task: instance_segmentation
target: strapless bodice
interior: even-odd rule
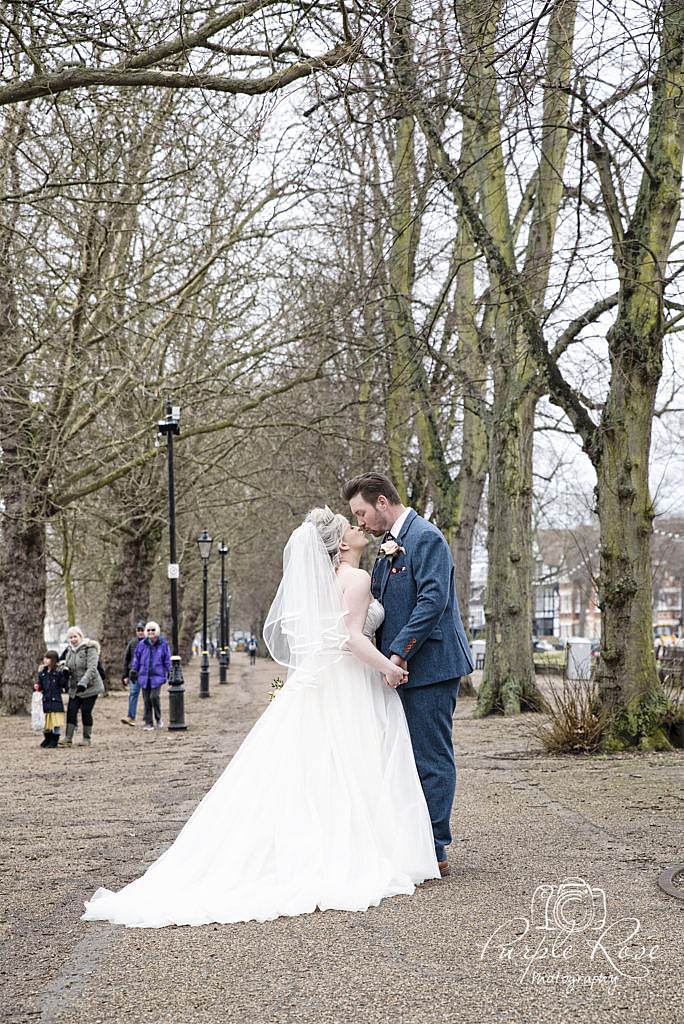
[[[385,615],[383,606],[376,598],[371,599],[363,629],[364,634],[372,639],[380,625],[383,623]]]

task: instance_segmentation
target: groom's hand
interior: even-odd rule
[[[389,660],[394,664],[395,664],[404,671],[405,675],[404,677],[398,685],[406,682],[408,678],[408,662],[404,658],[392,653]]]

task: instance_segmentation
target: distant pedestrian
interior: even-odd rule
[[[38,679],[36,686],[42,695],[43,712],[45,716],[44,731],[44,738],[40,745],[44,748],[57,748],[61,731],[65,724],[65,714],[62,694],[68,692],[69,686],[69,674],[65,667],[60,668],[58,651],[48,650],[44,656],[42,668],[38,671]]]
[[[64,746],[71,747],[80,711],[83,728],[83,745],[89,746],[91,742],[93,723],[93,710],[98,695],[104,693],[104,684],[98,668],[100,649],[97,641],[86,638],[79,627],[71,627],[66,635],[68,644],[64,659],[69,673],[69,697],[66,720],[66,731]]]
[[[258,645],[256,640],[254,636],[251,636],[247,646],[248,654],[249,652],[250,665],[254,666],[256,663],[256,658],[258,649]]]
[[[130,670],[133,657],[138,644],[145,640],[145,621],[139,621],[136,626],[136,636],[130,639],[124,653],[122,682],[127,685],[129,689],[127,717],[121,719],[122,723],[134,727],[140,690],[139,682],[130,680]]]
[[[144,698],[145,730],[153,730],[153,715],[157,728],[163,728],[160,701],[161,686],[167,682],[171,666],[171,660],[169,648],[165,638],[161,636],[159,624],[151,620],[145,627],[146,639],[137,645],[132,661],[129,678],[139,683]]]

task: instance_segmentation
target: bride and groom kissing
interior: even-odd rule
[[[288,540],[283,557],[283,577],[265,623],[264,639],[274,660],[288,669],[287,681],[166,852],[143,875],[117,892],[99,888],[87,905],[83,920],[105,920],[133,927],[260,921],[329,909],[363,911],[392,895],[413,893],[418,883],[449,874],[450,815],[457,783],[451,728],[461,676],[472,672],[473,662],[456,600],[453,559],[441,531],[402,503],[394,484],[384,476],[371,473],[349,480],[342,493],[358,526],[326,507],[313,509]],[[359,566],[370,533],[383,539],[370,576]]]

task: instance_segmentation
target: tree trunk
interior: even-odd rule
[[[462,479],[461,488],[460,514],[453,532],[452,550],[454,556],[456,593],[464,627],[470,637],[469,618],[473,541],[479,513],[484,485],[485,475],[479,475],[470,480],[465,487],[466,481]]]
[[[71,627],[77,624],[75,593],[73,576],[74,550],[74,531],[69,522],[67,513],[63,512],[60,518],[59,526],[62,538],[61,569],[68,626]]]
[[[469,635],[469,612],[473,541],[488,469],[488,447],[487,428],[482,416],[485,400],[490,354],[487,345],[482,344],[485,332],[480,333],[475,317],[475,267],[477,251],[466,217],[460,216],[455,255],[457,268],[454,302],[454,327],[458,335],[458,354],[463,380],[463,434],[460,469],[458,478],[459,498],[453,519],[451,536],[454,555],[457,597],[465,628]],[[471,121],[465,121],[461,160],[461,171],[465,184],[475,193],[477,189],[475,168],[474,127]]]
[[[535,683],[531,638],[532,630],[532,548],[531,539],[532,449],[534,425],[534,399],[497,408],[507,389],[495,384],[493,419],[499,425],[490,438],[488,533],[488,573],[485,612],[487,627],[484,679],[478,693],[477,717],[501,712],[506,715],[516,714],[523,710],[540,710],[541,696]],[[495,373],[505,372],[500,365]]]
[[[612,746],[622,746],[621,737],[644,746],[668,746],[660,726],[664,709],[655,692],[658,684],[653,641],[652,618],[651,543],[653,511],[648,486],[649,455],[655,386],[626,376],[619,397],[611,393],[611,404],[622,423],[622,430],[606,432],[598,472],[596,491],[601,532],[599,602],[603,612],[601,655],[598,672],[598,682],[603,701],[609,711],[620,715]]]
[[[121,689],[121,673],[125,646],[135,634],[135,625],[138,620],[147,619],[149,603],[150,586],[161,537],[161,528],[155,528],[151,532],[132,537],[127,534],[122,540],[118,559],[110,579],[104,606],[105,612],[102,625],[102,649],[101,658],[107,674],[108,689]]]
[[[594,142],[589,150],[601,173],[605,203],[614,214],[612,221],[615,261],[620,272],[620,293],[617,318],[608,335],[612,371],[610,389],[604,408],[594,460],[597,476],[596,492],[601,534],[599,599],[602,610],[602,647],[597,676],[603,702],[612,716],[606,744],[611,750],[633,745],[643,749],[664,749],[671,745],[665,728],[669,705],[658,683],[653,647],[651,538],[653,515],[648,480],[652,417],[661,374],[665,328],[664,297],[672,239],[679,218],[684,137],[682,125],[684,76],[684,10],[678,0],[666,0],[662,9],[659,64],[654,79],[646,162],[632,219],[624,232],[614,207],[603,147]]]
[[[2,675],[2,704],[10,714],[27,710],[33,685],[44,651],[44,626],[46,603],[46,532],[44,519],[37,517],[32,521],[26,514],[32,503],[26,500],[25,491],[26,485],[20,468],[9,468],[5,466],[4,508],[2,520],[2,544],[0,552],[0,612],[7,649]]]
[[[411,305],[414,280],[413,247],[412,234],[417,230],[413,207],[416,173],[414,154],[414,119],[403,107],[400,93],[393,98],[395,127],[392,160],[391,247],[388,259],[387,286],[384,307],[392,342],[390,353],[390,385],[387,403],[387,422],[390,471],[403,503],[408,504],[408,490],[404,473],[409,434],[408,428],[413,406],[409,390],[414,372],[415,330]],[[403,62],[410,60],[410,39],[404,30],[410,15],[410,0],[399,0],[391,16],[391,29],[393,60],[399,76]]]
[[[408,99],[411,93],[411,36],[412,14],[410,0],[401,0],[390,14],[393,66],[396,80],[394,149],[392,161],[392,201],[391,214],[392,242],[388,271],[390,289],[386,304],[393,334],[396,366],[399,376],[410,383],[403,414],[409,405],[416,408],[415,424],[435,522],[443,531],[454,552],[459,606],[467,629],[473,534],[486,474],[486,436],[475,406],[464,396],[464,423],[461,471],[456,478],[451,475],[447,453],[451,439],[449,424],[443,441],[431,390],[423,362],[424,345],[417,337],[412,305],[415,282],[414,260],[421,219],[414,200],[417,181],[414,150],[414,120]],[[473,299],[474,280],[472,239],[466,225],[462,224],[457,234],[453,260],[456,282],[456,294],[453,319],[459,330],[459,373],[468,380],[463,392],[472,387],[470,398],[479,397],[484,389],[484,376],[479,358]],[[463,679],[461,686],[462,695],[475,696],[475,691],[469,679]],[[406,458],[403,450],[398,457]]]
[[[509,303],[509,296],[490,266],[491,302],[494,308],[493,405],[489,445],[488,538],[488,576],[485,608],[486,628],[486,654],[484,676],[478,695],[477,716],[495,713],[515,714],[523,710],[536,710],[542,702],[535,684],[531,641],[532,619],[532,550],[531,537],[532,451],[535,401],[521,396],[528,371],[525,355],[525,344]],[[474,5],[456,4],[467,45],[463,63],[469,85],[468,98],[475,127],[472,144],[477,158],[479,202],[483,220],[509,266],[516,266],[501,137],[501,115],[497,90],[494,45],[501,5],[477,1]]]
[[[589,595],[586,585],[576,582],[573,586],[572,594],[573,608],[574,615],[575,603],[579,596],[578,636],[586,636]]]
[[[201,618],[202,606],[202,596],[199,589],[191,588],[190,593],[185,589],[183,595],[182,618],[179,639],[179,651],[182,663],[186,665],[190,662],[192,655],[192,645]]]
[[[451,531],[451,545],[454,557],[456,590],[458,603],[467,635],[470,639],[469,615],[471,584],[473,543],[488,469],[488,443],[486,427],[479,413],[486,385],[486,374],[479,352],[474,322],[471,328],[472,308],[459,310],[458,304],[468,292],[474,296],[473,277],[474,261],[469,254],[464,259],[463,271],[469,278],[469,289],[460,292],[461,281],[457,281],[457,296],[456,305],[461,355],[467,380],[464,386],[463,435],[460,468],[458,478],[459,499]],[[478,694],[469,676],[461,680],[460,696],[474,697]],[[462,230],[467,231],[465,223]]]
[[[478,716],[500,711],[507,715],[541,707],[542,698],[535,684],[531,642],[532,616],[532,569],[531,520],[533,439],[536,398],[530,385],[534,369],[528,342],[512,308],[507,278],[516,268],[513,227],[508,208],[507,185],[501,138],[501,119],[494,43],[502,5],[477,0],[469,4],[457,2],[455,8],[464,34],[465,52],[462,61],[468,87],[465,96],[475,128],[472,145],[478,159],[480,220],[500,257],[499,267],[488,257],[492,305],[495,310],[495,342],[492,361],[494,390],[489,449],[488,583],[485,613],[487,621],[487,652],[483,683],[478,694]],[[532,308],[543,310],[562,186],[562,178],[567,146],[567,100],[558,84],[567,82],[570,69],[575,12],[575,0],[562,0],[555,8],[549,24],[548,73],[544,98],[544,132],[534,211],[528,242],[524,276],[528,284]],[[455,190],[475,237],[473,187],[462,181]],[[436,153],[439,165],[444,166],[443,153]],[[464,204],[464,191],[471,193]]]
[[[7,654],[6,638],[5,636],[2,616],[0,613],[0,681],[3,679],[5,662]]]
[[[46,603],[46,529],[45,494],[50,473],[35,457],[40,449],[40,425],[32,419],[30,384],[24,379],[22,367],[9,377],[7,370],[21,349],[17,329],[18,320],[12,245],[19,204],[10,205],[0,224],[0,362],[4,371],[0,391],[2,402],[0,429],[2,492],[0,504],[0,616],[2,620],[0,631],[4,639],[0,700],[9,714],[26,711],[44,647],[44,626]],[[17,184],[17,151],[26,126],[26,110],[5,124],[0,153],[0,179],[4,187],[15,191]]]

